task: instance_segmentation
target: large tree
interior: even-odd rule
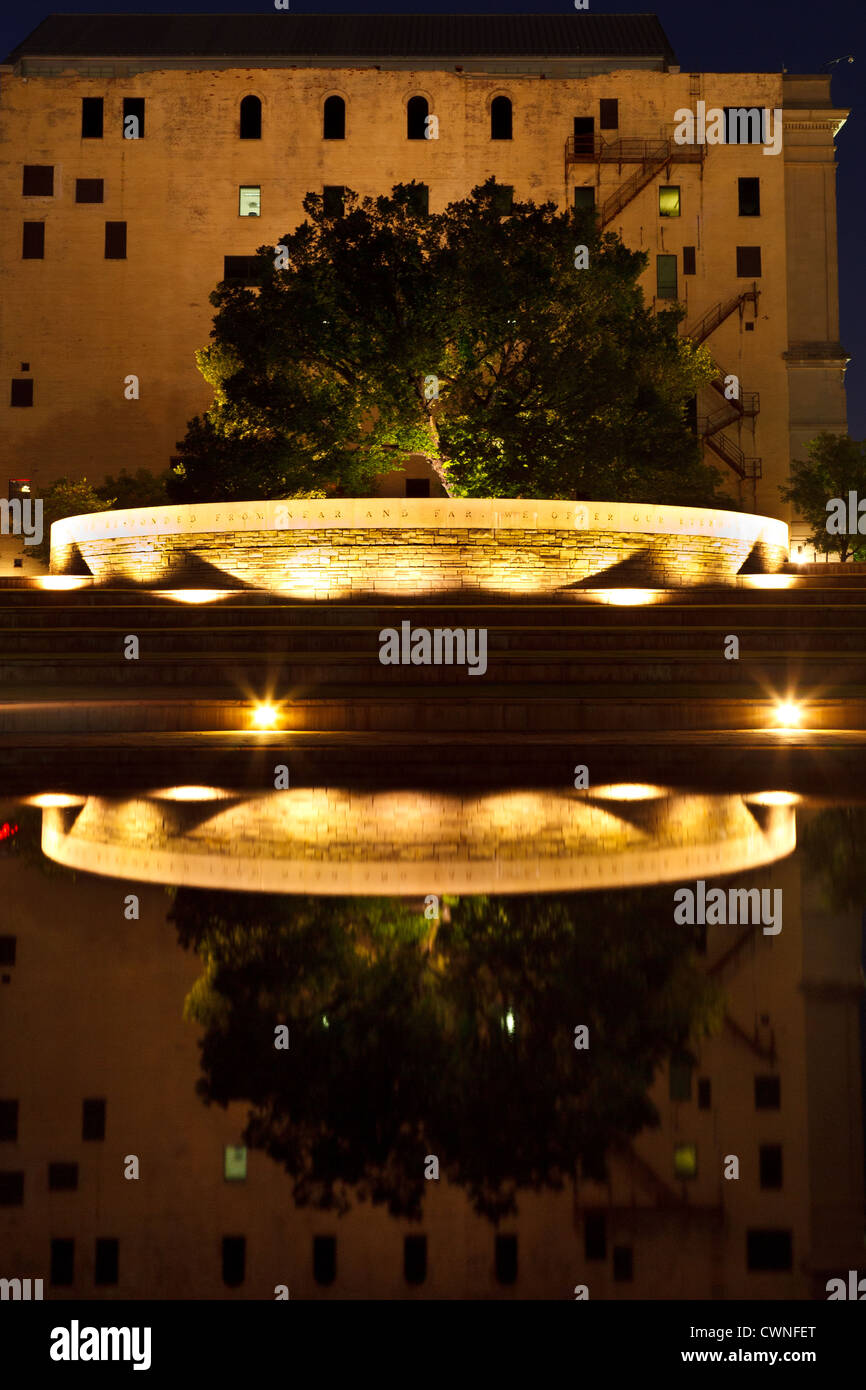
[[[783,500],[791,503],[812,529],[808,541],[824,554],[836,553],[843,562],[852,556],[857,559],[866,558],[866,538],[857,531],[849,532],[850,519],[866,533],[866,518],[848,518],[849,491],[866,501],[866,442],[852,440],[849,436],[823,431],[807,445],[808,459],[792,461],[790,483],[779,487]]]
[[[594,216],[525,201],[504,211],[503,190],[492,179],[438,216],[422,212],[416,185],[397,185],[390,196],[361,200],[349,190],[340,217],[312,193],[304,201],[307,219],[275,247],[259,248],[256,287],[224,281],[210,298],[216,309],[211,345],[196,354],[200,370],[215,390],[212,408],[190,423],[170,489],[176,500],[216,500],[310,492],[367,493],[376,474],[398,466],[412,452],[429,456],[451,495],[593,498],[699,503],[714,501],[718,474],[701,463],[699,446],[687,420],[687,403],[714,372],[706,353],[678,336],[679,308],[654,313],[645,305],[638,281],[648,258],[598,228]]]

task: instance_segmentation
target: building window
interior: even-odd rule
[[[247,1148],[242,1146],[238,1147],[226,1146],[224,1150],[224,1180],[229,1181],[245,1181],[247,1176]]]
[[[19,1103],[17,1099],[10,1100],[0,1100],[0,1142],[16,1142],[18,1138],[18,1117]]]
[[[510,99],[504,96],[498,96],[493,99],[490,109],[491,131],[491,140],[512,140],[512,104]]]
[[[600,99],[600,119],[599,121],[600,129],[614,130],[618,129],[618,99]]]
[[[698,1078],[698,1109],[707,1110],[711,1108],[711,1082],[709,1078]]]
[[[102,203],[104,199],[104,181],[100,179],[76,179],[76,203]]]
[[[681,1143],[674,1146],[674,1175],[680,1179],[692,1179],[697,1177],[697,1156],[696,1145],[691,1143]]]
[[[671,254],[657,255],[657,297],[663,299],[677,299],[677,256]]]
[[[755,1109],[780,1109],[780,1077],[771,1075],[755,1076],[754,1082],[755,1090]]]
[[[736,251],[736,275],[741,278],[761,278],[761,247],[745,247],[737,246]]]
[[[426,217],[429,212],[429,189],[427,184],[413,182],[409,187],[408,208],[416,217]]]
[[[82,1104],[82,1140],[87,1141],[101,1141],[105,1139],[106,1119],[106,1101],[102,1099],[85,1099]]]
[[[11,392],[10,405],[17,407],[33,407],[33,379],[20,379],[11,380]],[[5,965],[8,962],[0,962]]]
[[[313,1237],[313,1273],[315,1281],[321,1285],[330,1285],[336,1280],[336,1240],[334,1236],[326,1235]]]
[[[783,1184],[782,1146],[777,1144],[760,1145],[759,1156],[760,1188],[765,1189],[781,1189]]]
[[[692,275],[696,274],[696,248],[693,246],[684,246],[682,251],[683,263],[683,275]]]
[[[262,105],[260,99],[253,95],[248,95],[240,102],[240,139],[260,139],[262,130]]]
[[[239,215],[257,217],[261,215],[261,191],[260,186],[239,186]]]
[[[223,279],[227,281],[234,281],[247,285],[255,285],[259,283],[263,268],[257,256],[224,256],[224,270]]]
[[[145,98],[123,98],[123,121],[122,132],[125,139],[144,139],[145,127]]]
[[[344,207],[344,186],[323,186],[323,212],[325,217],[336,218],[343,215]]]
[[[116,1285],[118,1281],[119,1259],[119,1241],[115,1238],[97,1238],[95,1242],[95,1258],[94,1281],[96,1285]]]
[[[88,139],[103,138],[103,98],[97,97],[84,97],[82,103],[81,138]]]
[[[594,158],[594,117],[574,117],[573,122],[574,150],[576,158]]]
[[[48,1186],[50,1191],[67,1191],[78,1190],[78,1164],[73,1162],[54,1162],[48,1164]]]
[[[672,1057],[669,1064],[669,1095],[671,1100],[678,1101],[690,1101],[692,1092],[692,1063],[685,1057]]]
[[[423,1235],[409,1235],[404,1238],[404,1276],[407,1283],[414,1285],[420,1285],[425,1281],[427,1269],[427,1238]]]
[[[579,213],[586,212],[593,212],[595,208],[595,188],[592,186],[578,186],[574,188],[574,211]]]
[[[244,1282],[245,1274],[246,1239],[242,1236],[223,1236],[222,1241],[222,1280],[228,1287],[236,1287]]]
[[[752,1229],[747,1231],[747,1268],[750,1272],[791,1270],[793,1266],[792,1249],[792,1233],[787,1230],[763,1229]]]
[[[502,1284],[514,1284],[517,1278],[518,1262],[518,1244],[517,1235],[496,1235],[495,1240],[495,1269],[497,1281]]]
[[[0,966],[14,966],[16,962],[16,954],[17,938],[14,936],[0,936]],[[14,394],[16,382],[13,380],[12,385]],[[26,369],[22,364],[22,370]]]
[[[323,138],[327,140],[345,140],[345,101],[340,95],[332,95],[325,100],[323,114]]]
[[[44,222],[24,222],[23,227],[22,258],[27,259],[44,259],[45,227]]]
[[[430,480],[427,478],[405,478],[405,497],[430,497]]]
[[[429,110],[427,99],[421,96],[414,96],[407,102],[407,138],[411,140],[423,140],[426,136],[426,123]]]
[[[105,245],[104,254],[106,259],[125,259],[127,252],[127,223],[123,222],[105,222]]]
[[[0,1176],[0,1207],[22,1205],[24,1198],[24,1181],[25,1175],[23,1171],[1,1171]]]
[[[740,216],[760,216],[760,178],[738,178],[738,200]]]
[[[606,1234],[606,1217],[603,1211],[587,1212],[584,1217],[584,1252],[586,1260],[605,1260],[607,1255]]]
[[[47,166],[25,165],[23,169],[22,196],[53,196],[54,166]]]
[[[493,209],[496,214],[503,217],[512,213],[514,190],[512,186],[495,185],[493,191]]]
[[[741,108],[725,107],[726,144],[764,144],[764,113],[761,107]]]
[[[618,1282],[631,1282],[633,1278],[633,1248],[629,1246],[615,1246],[613,1250],[613,1279]]]
[[[71,1286],[74,1281],[74,1239],[51,1239],[50,1254],[50,1285],[55,1286]]]
[[[678,218],[681,214],[680,191],[680,186],[659,186],[659,216],[664,217]]]

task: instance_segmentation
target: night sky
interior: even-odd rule
[[[832,94],[835,105],[853,111],[837,140],[841,340],[852,360],[847,371],[849,433],[857,439],[866,437],[866,279],[863,268],[866,209],[866,138],[863,115],[866,93],[866,12],[862,0],[825,0],[819,4],[801,0],[716,0],[716,4],[689,0],[660,0],[658,4],[589,2],[592,13],[657,13],[684,71],[759,71],[820,72],[834,59],[851,54],[856,61],[835,63]],[[224,3],[207,0],[170,7],[164,0],[102,3],[63,4],[49,1],[45,6],[29,5],[0,16],[0,48],[4,57],[49,13],[208,13],[273,12],[273,5],[261,3],[246,7],[234,0]],[[317,6],[308,0],[291,0],[292,13],[431,13],[439,8],[427,3],[410,4],[405,0],[370,0],[365,4],[342,4],[329,0]],[[538,5],[525,0],[501,0],[495,4],[449,2],[440,9],[445,13],[573,13],[572,0],[542,0]]]

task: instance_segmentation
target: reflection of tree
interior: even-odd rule
[[[173,915],[182,941],[198,950],[206,968],[187,998],[187,1016],[203,1024],[201,1093],[208,1103],[245,1099],[252,1105],[244,1140],[282,1162],[294,1177],[297,1202],[346,1209],[349,1188],[398,1214],[419,1215],[424,1189],[424,1157],[435,1153],[449,1179],[465,1187],[477,1209],[495,1219],[514,1209],[517,1189],[559,1187],[580,1160],[584,1174],[603,1176],[606,1150],[659,1118],[646,1093],[658,1064],[710,1026],[717,1000],[692,958],[690,929],[673,925],[670,890],[459,899],[433,936],[425,919],[395,901],[209,893],[180,890]],[[274,1049],[274,1027],[284,1021],[290,1028],[290,1050]],[[589,1026],[589,1050],[574,1049],[574,1030],[581,1023]]]
[[[826,904],[832,911],[843,912],[866,905],[866,858],[863,847],[866,842],[866,806],[843,806],[823,809],[811,816],[801,817],[799,821],[799,843],[810,873],[818,880]]]

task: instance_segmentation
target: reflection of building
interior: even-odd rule
[[[784,927],[776,938],[755,929],[710,928],[705,962],[727,991],[727,1017],[722,1034],[702,1047],[697,1068],[666,1067],[653,1086],[662,1124],[612,1160],[609,1184],[580,1183],[557,1194],[522,1197],[519,1218],[494,1230],[444,1184],[431,1184],[422,1225],[416,1227],[364,1206],[343,1218],[292,1208],[286,1175],[258,1152],[246,1155],[246,1178],[225,1179],[224,1164],[244,1172],[243,1156],[223,1152],[237,1143],[245,1107],[205,1108],[193,1094],[198,1071],[196,1031],[181,1019],[183,997],[200,972],[200,961],[178,949],[162,888],[142,886],[140,921],[126,921],[123,901],[135,883],[80,876],[71,881],[3,862],[7,899],[14,870],[16,915],[2,940],[5,1005],[0,1023],[2,1117],[0,1238],[7,1274],[49,1277],[52,1241],[56,1275],[73,1255],[72,1283],[46,1285],[46,1297],[272,1297],[276,1284],[287,1284],[292,1297],[572,1297],[575,1285],[587,1284],[591,1298],[824,1298],[825,1270],[842,1274],[862,1256],[863,1165],[856,1018],[860,986],[858,923],[852,918],[820,918],[802,881],[799,854],[740,879],[744,885],[784,889]],[[740,1180],[723,1180],[723,1159],[739,1156]],[[140,1158],[140,1180],[123,1179],[125,1158]]]
[[[4,417],[10,472],[33,477],[37,489],[67,471],[95,479],[119,467],[164,469],[189,418],[209,406],[212,393],[196,370],[194,352],[207,343],[212,314],[207,295],[222,277],[247,278],[249,257],[300,223],[307,192],[322,194],[337,212],[347,184],[366,197],[415,179],[431,211],[440,211],[492,174],[519,199],[596,208],[604,225],[650,255],[641,283],[648,303],[684,303],[687,328],[713,352],[721,374],[697,405],[707,456],[755,511],[783,517],[776,487],[803,446],[819,429],[845,430],[844,351],[838,340],[834,137],[848,113],[832,107],[829,75],[683,73],[654,16],[591,15],[357,17],[335,25],[327,15],[184,16],[167,28],[160,16],[50,16],[15,50],[3,75],[3,204],[14,211],[4,241]],[[746,119],[739,144],[676,144],[677,111],[695,111],[705,109],[783,110],[784,142],[776,156],[764,154],[775,134]],[[386,475],[384,491],[417,496],[440,490],[429,467],[416,458],[406,472]],[[742,382],[735,405],[723,393],[729,374]],[[137,400],[125,390],[130,374],[140,383]]]

